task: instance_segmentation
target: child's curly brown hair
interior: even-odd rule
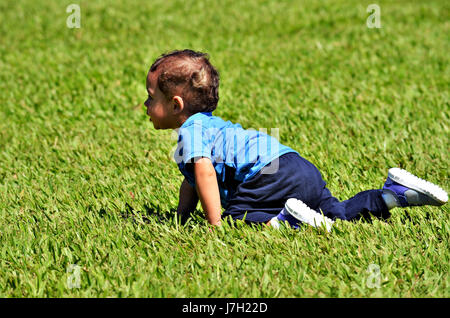
[[[160,71],[157,83],[159,88],[169,101],[174,96],[178,94],[183,98],[187,112],[191,115],[200,112],[211,112],[216,109],[218,103],[219,97],[218,91],[219,87],[219,73],[210,62],[208,54],[187,49],[183,50],[176,50],[163,54],[154,61],[149,72]]]

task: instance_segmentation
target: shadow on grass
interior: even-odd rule
[[[366,223],[373,224],[374,219],[375,220],[378,220],[386,222],[390,222],[389,221],[391,217],[391,213],[388,211],[385,212],[378,216],[373,215],[370,211],[365,211],[361,213],[354,219],[349,221],[360,221]]]
[[[141,210],[133,208],[130,204],[126,202],[125,205],[125,209],[120,211],[120,217],[124,219],[132,220],[134,222],[138,223],[142,222],[147,223],[155,222],[171,224],[177,222],[182,225],[186,224],[189,218],[189,223],[193,223],[197,224],[202,222],[202,217],[203,213],[199,210],[195,210],[189,217],[182,217],[177,214],[176,209],[165,210],[161,209],[159,205],[155,206],[151,204],[152,205],[145,204]],[[98,215],[103,218],[107,216],[108,212],[105,208],[101,208],[98,212]]]
[[[148,204],[144,204],[143,209],[138,210],[134,208],[127,202],[125,204],[125,208],[120,211],[120,217],[123,219],[130,220],[135,223],[147,223],[156,222],[160,223],[173,224],[177,223],[181,225],[185,225],[188,223],[191,225],[198,225],[204,223],[205,221],[203,212],[199,210],[195,210],[190,216],[186,217],[187,216],[182,217],[178,215],[175,208],[169,210],[163,209],[158,205]],[[391,213],[387,213],[378,217],[374,216],[369,212],[362,213],[356,218],[349,222],[360,222],[372,224],[375,219],[389,223],[390,221]],[[404,217],[414,224],[419,223],[414,220],[406,210],[403,211]],[[97,212],[100,217],[105,217],[110,213],[104,208],[102,208]],[[237,223],[245,223],[248,226],[257,228],[257,229],[261,228],[261,225],[255,225],[244,220]],[[223,220],[223,222],[227,222],[232,227],[236,225],[236,222],[229,218]],[[428,212],[425,218],[429,219],[430,216]]]

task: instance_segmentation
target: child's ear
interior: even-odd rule
[[[179,96],[174,96],[173,99],[174,111],[175,113],[179,113],[183,111],[184,107],[184,103],[183,99]]]

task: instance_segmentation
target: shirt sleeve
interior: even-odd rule
[[[179,158],[183,163],[187,163],[194,162],[199,158],[204,157],[211,159],[212,146],[210,142],[206,127],[202,123],[201,121],[194,121],[194,123],[186,127],[180,128],[180,135],[178,143],[178,151]]]

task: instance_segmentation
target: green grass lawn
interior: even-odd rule
[[[171,158],[176,142],[172,131],[154,131],[142,105],[146,97],[145,78],[150,65],[162,52],[186,48],[208,52],[221,75],[220,100],[215,114],[249,128],[279,128],[279,141],[293,148],[319,168],[332,193],[343,201],[360,191],[382,187],[389,167],[398,166],[449,190],[449,56],[450,6],[448,1],[377,1],[381,9],[381,29],[366,27],[366,7],[374,1],[43,1],[3,0],[0,9],[0,297],[449,297],[450,220],[449,206],[395,209],[389,222],[337,222],[331,234],[314,228],[273,230],[238,224],[209,232],[200,208],[185,227],[174,221],[181,175]],[[68,29],[66,7],[73,2],[81,6],[81,29]],[[74,279],[73,263],[79,270],[79,281]]]

